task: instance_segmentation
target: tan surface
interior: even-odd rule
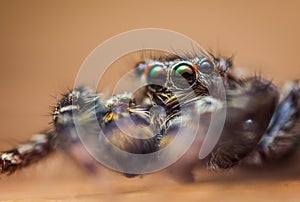
[[[228,56],[235,54],[235,64],[249,69],[250,73],[258,71],[280,85],[286,80],[300,77],[299,59],[300,35],[300,5],[299,1],[232,1],[153,1],[129,1],[125,2],[83,1],[8,1],[0,0],[0,80],[1,104],[0,108],[1,118],[1,149],[13,146],[18,142],[28,139],[31,134],[45,128],[50,120],[48,107],[56,102],[49,95],[56,95],[68,88],[72,88],[75,76],[81,64],[90,51],[105,40],[119,33],[137,28],[156,27],[170,29],[184,34],[199,42],[204,48]],[[231,178],[220,181],[219,177],[192,185],[178,185],[167,178],[157,175],[140,179],[126,179],[119,176],[99,177],[99,187],[72,166],[71,162],[58,157],[53,157],[45,162],[25,170],[15,176],[0,180],[0,199],[34,199],[49,198],[69,200],[96,199],[111,201],[118,199],[129,201],[162,201],[170,199],[174,200],[213,201],[219,200],[238,201],[295,201],[299,198],[300,182],[297,178],[272,181],[268,179],[257,181],[239,180],[231,182]],[[210,174],[203,175],[209,178]]]

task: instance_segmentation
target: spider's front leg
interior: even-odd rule
[[[88,159],[86,162],[77,151],[75,155],[71,152],[73,147],[75,149],[82,147],[82,143],[92,154],[97,160],[118,171],[123,172],[127,177],[135,176],[125,171],[130,170],[134,170],[137,165],[129,164],[128,161],[132,158],[131,154],[148,154],[159,150],[158,136],[164,121],[156,111],[151,111],[147,108],[143,108],[137,104],[130,93],[125,93],[114,96],[107,100],[103,100],[100,96],[96,95],[86,88],[79,88],[74,90],[71,94],[66,95],[59,103],[54,113],[54,124],[57,135],[58,133],[57,142],[60,144],[58,148],[67,148],[69,154],[85,167],[91,170],[100,163]],[[142,166],[146,166],[146,160]]]
[[[1,151],[0,162],[0,174],[11,174],[18,170],[31,165],[44,159],[59,149],[64,151],[68,153],[72,151],[73,146],[80,142],[74,126],[72,113],[77,110],[81,107],[85,106],[95,100],[89,90],[84,88],[80,88],[66,94],[61,97],[58,101],[57,105],[54,109],[53,114],[53,121],[51,129],[45,131],[35,135],[28,141],[10,150],[6,151]],[[80,104],[73,104],[76,100],[80,100]],[[88,120],[83,117],[84,116],[79,116],[84,121]]]
[[[50,154],[57,150],[63,151],[89,172],[95,172],[100,164],[88,154],[82,144],[82,139],[86,140],[85,144],[93,141],[94,145],[100,149],[104,147],[109,150],[100,154],[104,157],[103,158],[111,162],[122,170],[126,169],[126,166],[137,166],[135,165],[127,165],[126,162],[118,161],[118,158],[111,148],[114,146],[126,152],[136,154],[141,154],[155,152],[158,148],[158,141],[156,136],[156,132],[161,130],[160,128],[163,124],[158,119],[153,117],[158,115],[136,105],[130,94],[126,93],[114,96],[110,99],[104,101],[100,96],[89,89],[84,87],[79,87],[64,95],[59,99],[57,104],[53,111],[53,125],[52,129],[43,133],[33,136],[31,140],[11,150],[1,152],[0,161],[0,172],[3,174],[10,174],[22,168],[30,165],[43,159]],[[133,132],[136,136],[132,134],[126,134],[126,130],[129,133]],[[100,142],[101,138],[109,140]],[[156,122],[151,122],[154,118]]]

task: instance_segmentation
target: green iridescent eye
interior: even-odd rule
[[[172,68],[171,79],[174,85],[178,88],[182,89],[186,89],[188,88],[196,82],[197,76],[195,70],[191,64],[187,63],[181,63],[177,64]]]
[[[204,61],[200,63],[201,64],[196,66],[198,66],[198,70],[202,73],[204,74],[208,74],[212,73],[214,69],[214,65],[211,61],[207,60]]]
[[[166,81],[167,74],[165,69],[163,65],[159,64],[156,64],[151,67],[150,68],[147,74],[146,79],[148,84],[154,84],[159,86],[162,87],[165,85]]]

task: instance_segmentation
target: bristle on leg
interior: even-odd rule
[[[47,131],[49,132],[37,134],[32,137],[28,142],[24,143],[13,149],[6,151],[0,153],[0,174],[6,174],[10,175],[16,171],[28,166],[44,158],[53,152],[55,147],[55,133]]]

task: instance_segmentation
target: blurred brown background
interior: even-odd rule
[[[235,66],[245,67],[250,73],[259,72],[279,85],[290,79],[300,78],[299,50],[300,44],[300,1],[272,1],[174,1],[114,1],[30,0],[24,1],[0,0],[0,84],[1,99],[0,104],[1,122],[0,146],[6,149],[29,138],[31,134],[45,128],[50,120],[48,107],[56,103],[50,95],[56,95],[72,87],[76,74],[87,55],[102,42],[117,34],[134,29],[152,27],[170,29],[184,34],[198,42],[206,49],[225,56],[235,55]],[[166,178],[166,185],[157,189],[152,188],[159,184],[155,180],[165,180],[161,177],[129,180],[119,177],[106,179],[103,175],[99,180],[99,187],[91,187],[89,180],[65,158],[57,156],[9,178],[0,179],[0,199],[27,199],[56,198],[68,200],[81,200],[83,196],[93,196],[89,200],[110,199],[110,189],[118,189],[117,199],[130,200],[166,200],[174,197],[180,201],[184,199],[197,201],[222,200],[238,201],[241,199],[250,201],[254,200],[269,201],[277,200],[296,201],[299,196],[300,181],[295,180],[247,182],[239,181],[224,185],[217,180],[193,185],[177,185]],[[112,181],[108,187],[100,181]],[[101,194],[95,195],[98,190]],[[104,191],[100,188],[107,187]],[[124,182],[123,186],[118,182]]]

